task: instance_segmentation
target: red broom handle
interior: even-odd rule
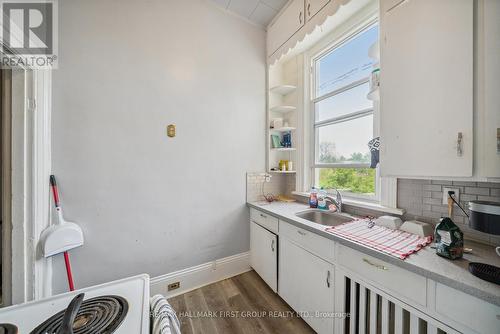
[[[70,291],[74,291],[75,290],[74,285],[72,274],[70,261],[69,256],[69,254],[66,250],[64,253],[65,264],[66,266],[67,277]]]
[[[50,175],[50,184],[51,186],[54,199],[55,207],[58,208],[59,206],[59,198],[57,186],[56,180],[54,175]]]

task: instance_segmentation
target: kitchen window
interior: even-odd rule
[[[311,69],[311,114],[313,139],[312,176],[312,185],[326,189],[336,188],[348,197],[361,198],[367,200],[379,200],[377,169],[370,167],[371,157],[368,142],[374,138],[375,119],[373,102],[367,98],[369,91],[369,77],[373,68],[374,60],[368,56],[369,49],[378,39],[378,24],[372,24],[361,29],[353,32],[341,41],[324,49],[312,58]]]

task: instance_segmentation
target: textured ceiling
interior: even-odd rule
[[[247,19],[256,24],[264,27],[268,25],[272,19],[287,2],[289,0],[210,0],[227,10],[237,14]]]

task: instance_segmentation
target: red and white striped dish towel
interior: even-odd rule
[[[416,252],[432,242],[432,236],[423,237],[403,231],[390,229],[385,227],[375,225],[370,228],[368,224],[369,220],[365,219],[361,219],[346,223],[336,226],[327,228],[325,231],[364,245],[371,248],[404,260],[411,254]]]

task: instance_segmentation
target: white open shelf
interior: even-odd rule
[[[297,87],[292,85],[279,85],[271,88],[270,87],[270,92],[278,94],[284,96],[289,94],[295,91]]]
[[[271,113],[272,112],[286,113],[297,110],[295,106],[291,106],[283,105],[281,106],[277,106],[270,108]]]
[[[291,148],[281,147],[279,148],[271,148],[272,151],[294,151],[297,149],[295,148]]]
[[[280,128],[271,128],[270,131],[273,132],[282,132],[293,131],[297,129],[294,127],[282,127]]]
[[[297,172],[295,171],[284,171],[274,170],[276,171],[271,170],[270,173],[281,174],[294,174]]]

